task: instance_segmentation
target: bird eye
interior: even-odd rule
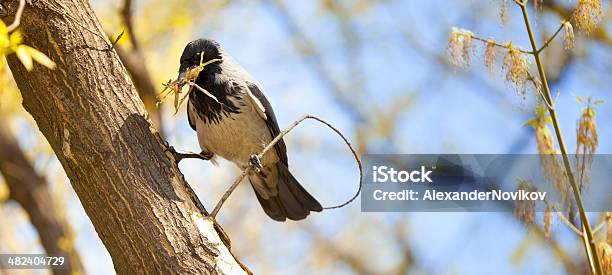
[[[193,62],[195,62],[199,61],[200,55],[201,54],[198,54],[194,55],[191,59]]]

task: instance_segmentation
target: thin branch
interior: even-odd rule
[[[484,43],[491,43],[497,47],[504,48],[504,49],[508,49],[510,48],[506,45],[500,44],[490,39],[485,39],[472,34],[472,36],[471,37],[476,40],[480,41]],[[521,52],[527,54],[533,54],[533,52],[520,49],[518,50]]]
[[[329,123],[317,117],[305,114],[285,129],[268,144],[257,157],[261,159],[261,158],[286,135],[298,125],[306,119],[313,119],[325,125],[331,129],[342,138],[351,151],[358,165],[360,177],[358,190],[353,197],[352,197],[346,202],[339,205],[328,207],[324,207],[324,209],[333,209],[342,207],[352,202],[357,198],[361,191],[363,179],[363,174],[362,163],[358,155],[346,137],[338,130]],[[224,203],[246,176],[250,172],[254,169],[250,166],[247,166],[240,175],[233,183],[230,187],[224,194],[220,200],[216,205],[210,215],[214,219]]]
[[[593,229],[593,233],[595,234],[605,226],[607,222],[608,221],[604,220],[602,221]]]
[[[112,43],[112,47],[115,48],[115,47],[124,34],[125,32],[125,30],[122,30],[120,34],[114,39]]]
[[[139,48],[139,44],[134,32],[133,22],[132,18],[133,10],[133,1],[131,0],[125,0],[121,9],[122,20],[126,27],[128,32],[128,35],[131,41],[134,50],[138,50]]]
[[[589,264],[593,273],[598,274],[603,274],[602,268],[600,263],[597,249],[589,221],[583,204],[582,197],[574,176],[569,159],[555,110],[554,108],[548,108],[548,112],[549,112],[563,159],[567,177],[568,177],[579,212],[582,226],[584,233],[582,236],[584,242],[586,255],[589,260]],[[524,4],[520,6],[523,16],[524,22],[534,54],[534,58],[537,66],[540,79],[544,88],[544,94],[547,100],[552,104],[552,97],[543,66],[540,57],[538,50],[526,7]]]
[[[562,21],[559,27],[553,35],[548,39],[546,41],[537,51],[537,53],[539,53],[543,51],[555,38],[560,32],[563,28],[566,21]]]
[[[25,0],[20,0],[18,8],[16,12],[14,21],[7,27],[7,29],[9,33],[13,31],[20,25],[21,19],[26,2]]]
[[[583,232],[579,229],[574,226],[571,221],[570,221],[562,214],[564,213],[560,211],[554,207],[552,207],[553,210],[557,215],[571,230],[575,232],[578,236],[583,237]]]
[[[541,85],[541,83],[538,83],[537,79],[528,71],[527,72],[529,82],[530,80],[536,89],[536,92],[544,102],[548,109],[554,109],[554,105],[553,102],[549,102],[542,92]]]

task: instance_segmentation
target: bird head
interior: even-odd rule
[[[214,59],[221,59],[221,53],[219,44],[215,41],[210,39],[198,39],[188,43],[185,48],[180,58],[179,76],[178,79],[179,83],[182,81],[190,70],[198,66],[202,63],[206,63],[207,62]]]

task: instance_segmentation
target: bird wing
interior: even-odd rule
[[[260,90],[254,84],[254,88],[249,87],[247,91],[249,98],[253,104],[255,106],[253,106],[256,111],[260,117],[267,121],[266,109],[263,105],[261,101],[250,91],[254,89]]]
[[[267,127],[270,132],[272,139],[280,134],[280,130],[275,116],[271,105],[261,90],[257,85],[253,83],[247,82],[248,92],[249,97],[261,118],[265,120]],[[281,139],[274,146],[276,152],[279,158],[283,164],[288,167],[288,161],[285,142]]]

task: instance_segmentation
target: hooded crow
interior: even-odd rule
[[[276,117],[260,83],[240,66],[217,42],[209,39],[199,39],[188,43],[180,57],[179,83],[184,80],[189,71],[204,62],[216,60],[205,66],[193,82],[199,87],[208,91],[209,95],[192,86],[193,91],[189,95],[187,111],[189,125],[196,132],[203,156],[209,159],[219,156],[230,161],[242,169],[255,165],[258,169],[251,169],[248,178],[265,213],[275,221],[298,220],[306,218],[311,211],[322,212],[322,207],[318,201],[306,191],[289,171],[286,147],[282,139],[260,159],[256,157],[280,132]]]

